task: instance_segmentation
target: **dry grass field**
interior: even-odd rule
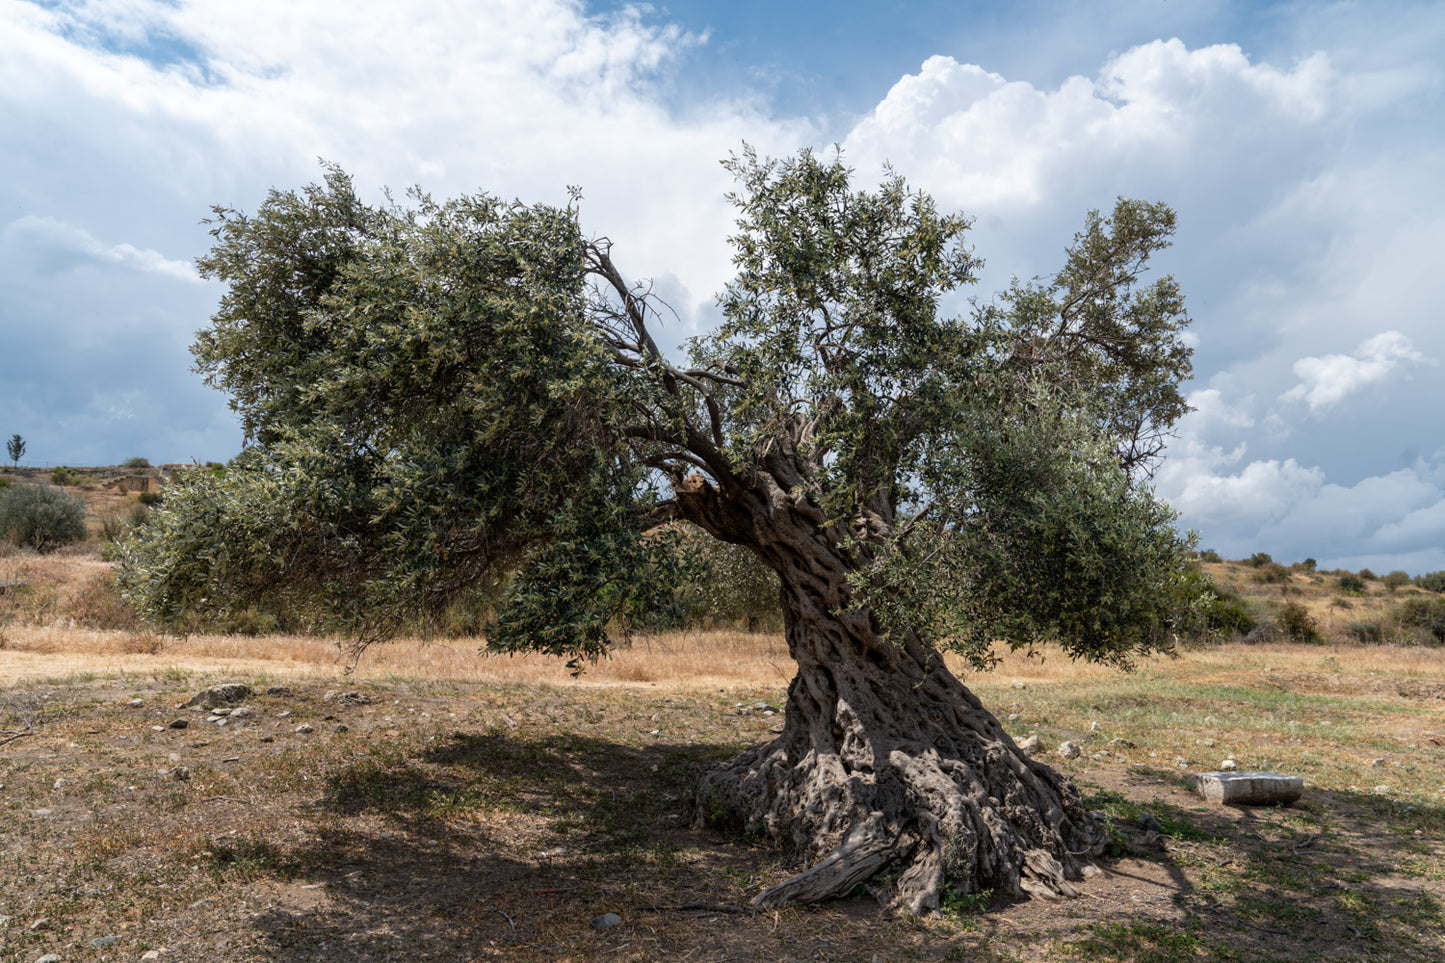
[[[1420,646],[1227,642],[1143,662],[1133,673],[1073,664],[1054,651],[1033,659],[1007,653],[995,672],[968,679],[1018,739],[1037,732],[1050,749],[1068,738],[1086,746],[1080,759],[1051,758],[1116,825],[1152,816],[1164,833],[1147,848],[1125,834],[1081,899],[1051,905],[949,895],[943,914],[927,919],[885,917],[868,894],[828,904],[752,914],[747,898],[790,872],[789,855],[724,828],[695,825],[686,795],[695,771],[771,734],[791,668],[777,635],[724,631],[642,636],[576,680],[557,659],[483,657],[472,640],[403,640],[371,650],[352,672],[333,641],[295,636],[161,636],[129,621],[106,586],[106,566],[92,546],[45,557],[13,551],[1,556],[0,709],[0,961],[153,959],[169,961],[597,960],[790,961],[1012,960],[1433,961],[1445,958],[1445,650]],[[1306,795],[1288,808],[1216,807],[1197,797],[1187,776],[1225,761],[1303,775]],[[1324,626],[1333,604],[1328,577],[1296,573],[1257,592],[1304,600]],[[234,717],[178,707],[202,688],[229,680],[252,688]],[[1375,583],[1349,601],[1355,618],[1386,617],[1397,596]],[[1248,565],[1208,565],[1216,580],[1254,590]],[[589,921],[609,912],[622,922],[600,930]]]

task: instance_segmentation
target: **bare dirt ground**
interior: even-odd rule
[[[1445,956],[1444,670],[1411,652],[1360,654],[1342,672],[1323,665],[1324,650],[1248,647],[1202,651],[1128,675],[1014,660],[976,686],[1018,734],[1084,741],[1087,755],[1065,767],[1091,803],[1124,827],[1148,813],[1165,832],[1153,846],[1128,833],[1081,898],[1053,905],[950,894],[944,913],[931,919],[887,918],[868,894],[820,906],[752,914],[748,897],[790,871],[787,855],[724,828],[694,826],[686,795],[695,771],[771,734],[782,689],[775,644],[723,636],[645,646],[579,681],[548,676],[552,668],[433,652],[456,678],[378,657],[348,676],[294,639],[214,642],[227,653],[118,651],[144,644],[51,629],[10,629],[0,665],[0,829],[0,959],[32,962],[50,952],[66,960],[880,960],[1437,960]],[[1302,802],[1274,810],[1207,805],[1181,777],[1230,752],[1248,769],[1267,761],[1307,776]],[[237,680],[252,686],[240,717],[177,707],[206,684]],[[713,651],[712,670],[670,677],[669,662],[703,661]],[[601,930],[590,921],[610,912],[622,922]]]

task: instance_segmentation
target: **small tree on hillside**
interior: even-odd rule
[[[679,519],[752,552],[776,575],[789,650],[797,665],[780,736],[705,774],[698,791],[702,810],[791,844],[812,866],[755,897],[761,906],[845,894],[870,878],[887,877],[891,902],[916,913],[937,907],[940,891],[1060,894],[1109,839],[1065,778],[1025,753],[942,661],[943,648],[987,669],[999,638],[1021,647],[1053,639],[1072,656],[1125,666],[1134,655],[1166,647],[1188,547],[1172,528],[1173,514],[1140,483],[1185,405],[1176,386],[1190,371],[1182,299],[1172,279],[1141,283],[1147,261],[1173,234],[1174,214],[1161,205],[1121,200],[1109,216],[1089,214],[1060,271],[951,316],[940,310],[946,296],[974,281],[979,262],[965,242],[968,224],[892,176],[875,191],[853,189],[847,168],[806,153],[779,163],[745,153],[726,164],[737,178],[736,278],[720,297],[725,321],[681,363],[664,357],[654,338],[660,305],[613,262],[611,244],[582,235],[575,207],[524,206],[477,194],[441,204],[415,193],[415,208],[364,206],[341,171],[300,193],[273,191],[254,216],[219,209],[203,270],[229,289],[193,352],[210,383],[229,392],[252,443],[223,479],[192,471],[168,490],[167,505],[130,545],[123,575],[130,597],[155,618],[183,624],[193,610],[301,603],[367,642],[481,591],[498,599],[488,650],[537,650],[585,661],[607,651],[607,626],[630,606],[672,603],[677,565],[657,525]]]
[[[7,443],[7,452],[12,461],[13,466],[18,468],[18,461],[23,455],[26,449],[26,443],[20,434],[16,433],[11,437]]]

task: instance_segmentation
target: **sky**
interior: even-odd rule
[[[653,282],[678,313],[664,340],[676,344],[716,323],[715,295],[729,279],[730,179],[718,162],[747,144],[772,157],[839,146],[861,185],[875,183],[886,163],[974,223],[971,240],[988,265],[975,295],[985,300],[1015,277],[1049,276],[1090,209],[1108,210],[1120,195],[1167,203],[1178,212],[1178,237],[1155,267],[1178,278],[1188,300],[1196,377],[1185,387],[1192,406],[1154,480],[1203,547],[1237,558],[1264,551],[1283,563],[1315,557],[1321,568],[1445,570],[1445,270],[1445,3],[1138,0],[675,2],[639,5],[573,0],[247,0],[0,0],[0,436],[23,435],[31,466],[228,460],[243,440],[225,399],[191,370],[190,343],[214,310],[222,290],[196,273],[212,204],[253,211],[271,187],[298,188],[321,178],[320,159],[350,170],[364,198],[416,184],[438,197],[480,191],[537,202],[565,202],[568,184],[583,188],[583,229],[611,238],[621,268]]]

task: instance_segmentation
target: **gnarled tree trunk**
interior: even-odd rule
[[[1077,894],[1071,883],[1106,841],[1102,826],[1082,807],[1077,791],[1056,771],[1022,753],[994,716],[944,665],[938,651],[915,640],[900,646],[879,640],[867,611],[846,608],[847,566],[809,524],[787,524],[786,510],[773,513],[767,536],[753,544],[780,575],[787,641],[799,669],[789,689],[783,734],[704,774],[698,788],[699,813],[715,818],[723,814],[790,847],[810,868],[760,893],[752,902],[763,907],[841,896],[884,874],[895,882],[879,896],[896,908],[919,914],[937,909],[944,885],[963,895],[988,889],[1008,895],[1056,898]]]

